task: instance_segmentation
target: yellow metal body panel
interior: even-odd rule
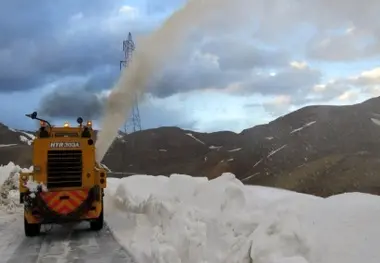
[[[82,150],[82,186],[78,187],[69,187],[48,189],[48,193],[63,194],[67,196],[72,196],[71,200],[77,200],[77,204],[69,203],[63,200],[55,202],[46,202],[51,210],[56,210],[62,213],[59,208],[66,207],[66,210],[74,210],[75,206],[79,206],[81,201],[73,195],[78,191],[83,190],[87,191],[97,184],[101,189],[106,188],[107,178],[107,174],[105,169],[95,162],[95,143],[93,130],[90,127],[91,138],[85,138],[80,136],[84,127],[54,127],[46,129],[49,133],[49,137],[41,139],[38,135],[33,143],[33,161],[34,171],[31,173],[20,173],[19,184],[20,193],[25,193],[29,190],[23,186],[30,176],[35,181],[47,185],[48,150],[60,150],[64,151],[71,150]],[[98,217],[102,210],[102,201],[94,201],[92,206],[96,208],[81,216],[78,220],[84,220]],[[35,216],[30,212],[25,211],[25,217],[28,223],[36,223],[41,222],[39,218]],[[91,145],[87,144],[89,139],[92,139],[94,143]],[[68,133],[68,136],[63,136]]]

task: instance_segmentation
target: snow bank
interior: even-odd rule
[[[313,200],[317,198],[286,191],[277,191],[275,195],[265,188],[246,187],[231,174],[226,174],[209,182],[206,178],[193,178],[189,176],[175,174],[170,177],[138,175],[120,179],[109,178],[106,193],[106,219],[116,238],[134,254],[136,261],[141,263],[150,262],[240,262],[244,259],[248,260],[248,255],[251,245],[252,235],[262,222],[264,222],[271,203],[281,198],[297,201],[296,197],[303,196],[305,200]],[[269,262],[267,257],[263,260],[258,262]]]
[[[231,174],[226,173],[220,177],[209,181],[205,178],[192,178],[188,176],[175,174],[170,177],[138,175],[120,179],[109,178],[106,193],[106,219],[116,239],[134,255],[136,261],[140,263],[156,262],[163,263],[195,263],[199,262],[218,263],[333,263],[376,263],[380,262],[380,253],[376,245],[380,242],[380,229],[377,224],[380,213],[380,197],[356,193],[340,195],[325,199],[283,190],[254,186],[245,186]]]
[[[14,209],[19,203],[19,197],[18,184],[19,176],[20,172],[30,172],[33,170],[31,166],[29,169],[25,168],[21,168],[20,166],[16,165],[12,162],[11,162],[4,166],[2,164],[0,167],[0,210],[10,212],[14,211]]]
[[[0,165],[0,186],[2,186],[6,180],[10,177],[11,174],[15,174],[15,180],[18,180],[18,176],[20,172],[28,172],[32,171],[32,167],[28,168],[21,168],[20,166],[16,165],[12,162],[10,162],[6,165]]]
[[[361,193],[350,193],[338,195],[325,199],[284,190],[255,186],[245,186],[231,174],[227,173],[220,177],[210,181],[205,178],[194,178],[184,175],[175,174],[170,177],[138,175],[120,179],[109,177],[105,200],[106,220],[116,239],[134,255],[136,262],[143,263],[153,262],[164,263],[284,263],[380,263],[380,252],[378,248],[380,241],[380,229],[377,222],[380,217],[380,197]],[[24,170],[12,163],[0,167],[0,216],[18,203],[18,177],[20,171],[31,171],[32,167]]]

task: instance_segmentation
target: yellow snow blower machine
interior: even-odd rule
[[[61,127],[52,126],[48,121],[37,118],[37,112],[25,115],[34,120],[40,121],[40,126],[32,145],[33,149],[32,153],[33,173],[21,173],[19,179],[20,203],[24,204],[24,228],[26,237],[40,235],[41,224],[62,224],[75,221],[89,221],[91,229],[97,231],[103,228],[104,217],[103,200],[107,176],[106,169],[95,161],[95,136],[91,121],[84,124],[82,117],[77,119],[78,125],[71,128],[67,122]]]

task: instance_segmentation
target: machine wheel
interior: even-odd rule
[[[29,224],[24,216],[24,231],[26,236],[29,237],[38,236],[40,233],[41,225],[39,224]]]
[[[91,230],[98,231],[102,229],[104,224],[104,215],[103,210],[104,212],[103,205],[103,201],[102,204],[102,209],[100,214],[99,217],[90,222],[90,226]]]

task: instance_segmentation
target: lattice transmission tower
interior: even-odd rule
[[[132,110],[131,115],[127,120],[124,125],[124,132],[128,134],[128,128],[131,128],[132,132],[141,131],[141,122],[138,104],[138,99],[137,94],[135,94],[134,103]],[[135,50],[135,44],[132,38],[132,35],[129,31],[128,38],[128,39],[123,41],[124,60],[120,60],[120,70],[125,70],[129,65],[132,59],[132,55],[134,50]]]

